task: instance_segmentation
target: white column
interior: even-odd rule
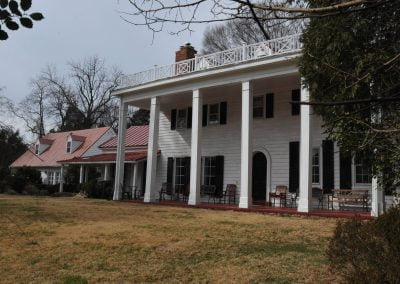
[[[377,177],[373,177],[372,181],[371,192],[371,216],[376,217],[377,217],[384,213],[385,209],[385,197],[384,190],[380,188],[379,187],[378,183],[378,179]]]
[[[83,184],[84,180],[84,166],[82,163],[80,166],[80,170],[79,183],[82,184]]]
[[[64,175],[64,166],[62,165],[61,164],[60,177],[59,192],[63,192]]]
[[[105,164],[104,169],[104,181],[108,181],[110,178],[110,164]]]
[[[312,198],[311,194],[312,192],[312,174],[311,170],[312,160],[312,133],[311,129],[312,125],[311,105],[301,105],[300,108],[301,109],[300,116],[300,172],[299,195],[298,212],[309,212],[311,208]],[[301,93],[301,102],[309,102],[309,93],[308,89],[302,86]]]
[[[133,187],[137,186],[138,176],[138,163],[136,163],[138,162],[134,163],[133,168],[133,178],[132,185]]]
[[[122,101],[121,97],[120,102],[118,128],[117,154],[116,159],[116,169],[115,176],[114,191],[113,200],[121,200],[121,190],[123,185],[124,177],[124,171],[125,149],[125,141],[127,121],[126,117],[127,115],[127,111],[128,105]]]
[[[202,95],[199,89],[193,91],[192,114],[192,124],[191,147],[191,160],[190,183],[190,192],[188,204],[195,205],[200,204],[201,200],[200,199],[201,173],[201,144],[202,124],[201,126],[202,118]]]
[[[89,166],[87,166],[89,165],[85,166],[85,170],[84,179],[85,182],[88,182],[89,172]]]
[[[158,139],[159,119],[159,115],[160,105],[159,98],[153,97],[151,100],[150,114],[149,133],[148,145],[147,158],[147,165],[146,180],[145,191],[144,202],[154,202],[156,197],[155,198],[156,190],[156,173],[157,161]]]
[[[241,135],[241,182],[240,195],[239,208],[249,208],[252,203],[252,154],[253,140],[252,136],[253,118],[253,99],[251,81],[246,81],[242,83],[242,112]]]

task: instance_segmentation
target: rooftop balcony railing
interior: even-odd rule
[[[124,76],[122,82],[121,88],[132,87],[159,80],[176,77],[184,75],[225,66],[237,64],[254,60],[263,59],[277,55],[281,55],[302,50],[301,49],[302,45],[300,41],[300,34],[295,34],[258,43],[243,46],[220,52],[199,56],[192,59],[186,60],[163,66],[157,66],[148,70],[133,74]]]

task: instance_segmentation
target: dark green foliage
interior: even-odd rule
[[[83,185],[83,190],[87,195],[90,198],[94,198],[111,199],[113,194],[113,185],[112,181],[99,181],[99,182],[94,179],[93,179]]]
[[[80,168],[80,166],[78,165],[69,165],[66,169],[64,180],[65,180],[65,184],[79,184]]]
[[[28,167],[21,167],[23,168],[18,168],[14,174],[6,178],[7,184],[15,191],[19,193],[22,193],[27,185],[33,185],[39,187],[42,183],[41,176],[40,172],[32,168]]]
[[[23,141],[22,137],[20,136],[18,131],[15,131],[9,128],[0,128],[0,152],[1,150],[0,159],[0,181],[10,174],[9,166],[13,162],[21,155],[25,152],[27,147]]]
[[[44,19],[43,15],[37,12],[29,14],[25,13],[32,7],[32,0],[20,0],[20,2],[13,0],[10,1],[6,0],[0,0],[0,40],[7,40],[9,36],[7,30],[6,32],[5,27],[12,31],[18,30],[20,26],[17,22],[18,18],[21,25],[26,28],[32,28],[33,24],[32,20],[37,21]]]
[[[31,19],[26,17],[21,17],[20,20],[21,25],[22,25],[27,28],[31,28],[33,27],[33,23]]]
[[[376,219],[371,221],[365,222],[355,219],[348,221],[340,221],[337,226],[333,237],[328,247],[327,254],[331,265],[334,271],[342,275],[347,282],[352,283],[400,283],[400,206],[389,210],[384,214]]]
[[[149,120],[150,112],[147,110],[143,109],[139,109],[135,111],[129,119],[128,125],[131,126],[149,125]]]
[[[400,10],[400,1],[389,1],[372,9],[363,9],[357,12],[347,13],[341,13],[331,16],[312,18],[302,38],[304,46],[303,55],[300,61],[300,71],[304,79],[303,83],[309,88],[312,102],[321,103],[337,103],[333,106],[315,106],[315,111],[322,116],[325,128],[331,139],[335,140],[343,152],[350,152],[356,149],[367,154],[364,162],[373,165],[373,175],[383,174],[389,168],[387,178],[379,180],[385,188],[391,188],[393,184],[400,182],[400,151],[398,146],[400,141],[400,68],[400,30],[398,26]],[[309,5],[316,7],[336,3],[336,0],[321,1],[313,0]],[[354,101],[349,104],[336,104]],[[360,100],[365,102],[353,103]]]

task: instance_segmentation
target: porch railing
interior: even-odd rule
[[[198,56],[192,59],[186,60],[163,66],[157,66],[148,70],[133,74],[124,76],[122,82],[121,88],[136,86],[163,79],[175,77],[200,71],[213,69],[223,66],[232,65],[259,59],[263,59],[277,55],[281,55],[292,52],[300,51],[302,45],[300,41],[300,34],[295,34],[258,43],[243,46],[219,52],[206,55]]]

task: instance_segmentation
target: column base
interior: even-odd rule
[[[378,203],[375,207],[374,205],[371,209],[371,216],[374,217],[378,217],[384,213],[385,211],[385,203],[382,202]]]
[[[297,211],[299,212],[303,212],[307,213],[310,212],[311,206],[311,204],[309,200],[305,199],[299,199],[298,204]]]
[[[250,199],[247,197],[240,197],[239,206],[239,208],[243,208],[247,209],[250,208],[251,203],[251,199]]]
[[[194,197],[190,195],[189,197],[188,204],[189,205],[199,205],[201,202],[200,198],[196,196],[194,196]]]
[[[146,203],[151,203],[156,201],[156,198],[152,196],[146,196],[145,194],[143,202],[144,201]]]

